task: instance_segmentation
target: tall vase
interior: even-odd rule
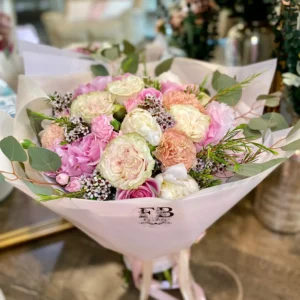
[[[260,221],[271,230],[282,233],[295,233],[300,232],[300,153],[293,156],[279,167],[266,179],[257,187],[256,191],[254,207],[255,213]]]
[[[270,59],[274,48],[274,41],[275,37],[271,27],[265,22],[254,21],[250,23],[244,22],[240,22],[231,28],[228,33],[227,38],[225,51],[225,55],[226,65],[233,66],[237,66],[246,65]]]

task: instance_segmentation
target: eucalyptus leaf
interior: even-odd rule
[[[1,172],[0,175],[0,183],[1,183],[5,182],[5,178],[3,174]]]
[[[262,135],[260,131],[258,130],[253,130],[251,129],[247,126],[245,126],[245,128],[243,130],[244,135],[247,140],[255,140],[261,137]]]
[[[123,41],[123,45],[124,49],[123,50],[124,54],[128,55],[134,53],[136,49],[135,46],[128,41],[126,40]]]
[[[27,160],[27,156],[25,151],[19,142],[12,136],[8,136],[0,141],[0,148],[4,154],[10,161],[14,161],[23,162]]]
[[[105,76],[109,75],[109,73],[105,66],[101,64],[97,64],[99,65],[93,65],[90,67],[92,72],[94,76]]]
[[[277,107],[279,105],[280,101],[281,94],[280,92],[276,92],[276,93],[268,95],[261,95],[257,97],[257,99],[258,101],[263,100],[265,100],[265,106],[272,107]]]
[[[50,151],[50,150],[39,147],[31,147],[28,149],[29,161],[29,162],[32,168],[38,171],[45,172],[54,172],[58,170],[61,166],[61,158],[54,152]]]
[[[300,139],[298,140],[297,140],[282,147],[281,148],[282,150],[287,151],[293,151],[300,150]]]
[[[300,130],[300,120],[298,120],[298,121],[293,127],[287,136],[287,138],[291,137],[291,136],[299,130]]]
[[[23,181],[32,192],[37,195],[44,195],[48,196],[52,195],[53,191],[53,188],[40,185],[34,184],[30,182],[26,181],[23,180]]]
[[[139,60],[139,55],[135,53],[131,53],[133,54],[129,54],[123,61],[122,60],[121,67],[124,73],[127,73],[136,74],[137,70],[138,70]]]
[[[239,165],[239,167],[238,168],[230,167],[227,169],[230,171],[232,171],[239,175],[246,177],[249,177],[257,175],[262,172],[279,164],[285,161],[287,159],[285,158],[277,158],[264,163],[252,163]]]
[[[275,131],[283,129],[288,128],[288,125],[285,119],[281,114],[272,112],[273,113],[268,113],[263,115],[262,117],[251,119],[249,122],[249,128],[253,130],[260,130],[264,132],[270,127],[271,131]]]
[[[155,70],[155,74],[157,77],[163,73],[169,71],[171,68],[174,58],[170,58],[166,60],[165,60],[156,66]]]
[[[118,45],[114,45],[113,47],[104,49],[104,51],[103,49],[101,53],[102,55],[102,56],[111,61],[113,61],[119,58],[120,56],[120,50]]]

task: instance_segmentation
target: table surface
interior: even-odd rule
[[[237,296],[237,291],[235,283],[228,273],[217,267],[210,266],[208,262],[220,262],[232,268],[239,276],[242,282],[245,292],[244,300],[300,300],[300,235],[283,235],[272,233],[262,226],[253,215],[251,201],[252,197],[248,197],[226,214],[209,229],[205,238],[192,248],[192,256],[191,269],[196,280],[205,290],[208,300],[235,300]],[[68,231],[20,246],[0,251],[0,287],[3,291],[7,300],[133,300],[138,299],[138,292],[132,287],[126,288],[122,275],[123,268],[120,255],[102,247],[76,229]],[[174,292],[180,300],[179,293]]]

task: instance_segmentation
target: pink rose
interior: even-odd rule
[[[104,143],[93,134],[90,134],[70,144],[63,146],[58,146],[53,150],[61,157],[62,163],[61,170],[60,168],[59,172],[68,174],[70,177],[75,176],[88,175],[92,174],[96,166],[99,162],[103,151],[107,143]]]
[[[123,80],[123,79],[128,77],[129,76],[133,74],[128,73],[124,73],[126,74],[120,75],[113,77],[112,81],[116,81]]]
[[[140,98],[136,97],[134,98],[129,98],[129,99],[125,101],[124,105],[126,109],[127,112],[129,112],[136,108],[142,101]]]
[[[110,140],[114,128],[113,127],[110,123],[111,119],[112,121],[112,116],[100,115],[92,120],[91,130],[94,135],[102,141],[106,143]]]
[[[210,144],[214,144],[212,145],[218,144],[221,140],[232,127],[235,119],[234,114],[234,110],[229,106],[223,103],[217,101],[213,101],[207,106],[206,110],[207,114],[211,117],[211,122],[205,138],[200,143],[196,144],[197,152],[199,152],[203,146]]]
[[[152,178],[148,178],[145,183],[137,188],[138,189],[130,190],[123,190],[119,189],[117,192],[116,197],[117,200],[121,200],[139,198],[158,197],[158,196],[160,192],[159,186],[156,180]]]
[[[154,97],[158,99],[162,99],[162,93],[154,88],[145,88],[147,89],[143,89],[139,94],[138,97],[142,100],[143,100],[147,97]]]
[[[122,132],[121,131],[117,132],[113,131],[113,132],[108,142],[109,142],[115,138],[122,135]]]
[[[81,185],[80,181],[77,177],[73,177],[73,179],[72,177],[69,183],[65,188],[66,191],[69,192],[77,192],[81,190]]]
[[[112,77],[110,76],[98,76],[100,77],[96,77],[92,82],[85,85],[81,85],[75,89],[74,93],[73,94],[73,99],[75,99],[80,95],[86,94],[97,91],[104,91],[108,83],[109,83],[112,81]]]
[[[168,81],[167,82],[163,82],[161,85],[161,92],[164,94],[171,91],[184,91],[185,87],[176,83],[175,83]]]
[[[56,178],[57,183],[64,186],[65,184],[66,186],[69,182],[69,178],[68,174],[62,173],[61,173],[57,175]]]

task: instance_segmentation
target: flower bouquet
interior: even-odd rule
[[[175,60],[173,68],[183,72],[182,64],[190,66],[205,78],[201,84],[183,84],[177,76],[142,77],[129,74],[91,78],[89,73],[70,76],[44,77],[20,77],[16,117],[14,121],[7,115],[1,113],[0,146],[0,181],[6,180],[64,217],[103,246],[125,255],[125,263],[132,271],[136,286],[141,289],[140,299],[147,299],[149,294],[156,299],[175,299],[162,293],[160,284],[152,282],[152,271],[159,272],[172,268],[177,270],[167,288],[180,286],[185,300],[205,299],[202,289],[191,280],[188,263],[189,247],[201,237],[206,229],[257,185],[279,164],[299,148],[300,124],[291,129],[280,114],[272,113],[260,116],[264,105],[273,106],[278,104],[278,94],[267,95],[274,69],[267,70],[261,75],[252,71],[265,70],[266,65],[270,66],[270,62],[239,69],[229,69],[228,73],[236,72],[236,79],[218,71],[208,72],[214,66],[189,60]]]

